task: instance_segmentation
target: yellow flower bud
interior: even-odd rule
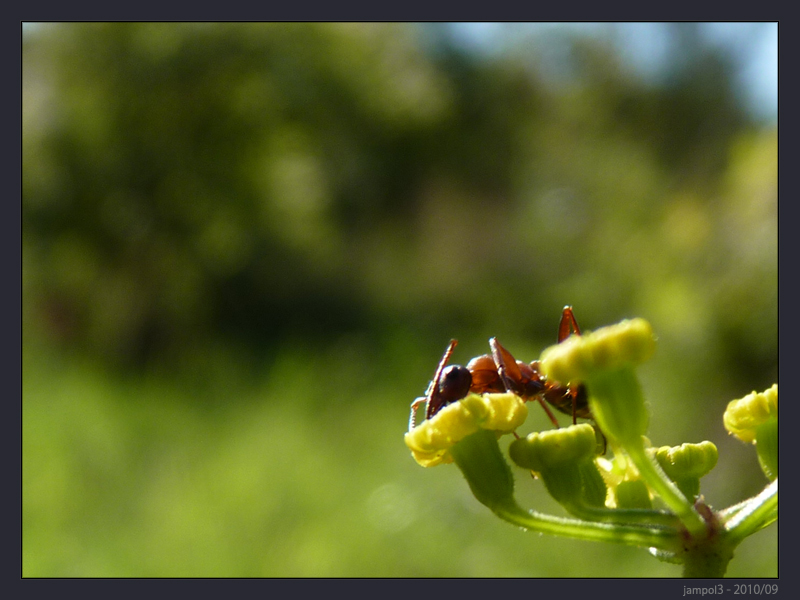
[[[417,462],[425,468],[454,461],[449,450],[456,443],[480,429],[495,431],[499,434],[512,432],[524,422],[527,416],[527,408],[522,399],[512,393],[482,394],[471,394],[459,401],[446,406],[435,415],[405,434],[405,442]]]
[[[585,381],[594,372],[600,370],[616,370],[644,362],[652,356],[655,348],[655,338],[650,323],[643,319],[638,318],[631,320],[625,320],[617,324],[605,327],[581,336],[573,336],[564,341],[545,350],[540,360],[540,369],[547,377],[563,383]]]
[[[728,405],[723,417],[724,424],[729,433],[736,436],[742,441],[755,443],[756,432],[757,428],[772,419],[777,420],[778,402],[778,385],[774,384],[771,388],[761,393],[754,392],[738,400],[731,401]]]

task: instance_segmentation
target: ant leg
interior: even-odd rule
[[[572,403],[572,411],[573,425],[577,424],[576,423],[577,401],[577,390],[575,391],[571,391]]]
[[[438,394],[438,387],[442,372],[450,358],[454,349],[457,344],[457,340],[452,339],[449,343],[438,365],[433,378],[430,383],[427,389],[424,397],[416,398],[411,405],[411,412],[409,422],[409,431],[415,428],[416,424],[416,411],[421,404],[426,403],[426,418],[430,417],[432,399]]]
[[[496,338],[490,338],[490,345],[492,354],[499,376],[505,387],[506,391],[516,394],[527,400],[524,396],[524,392],[516,382],[517,380],[522,381],[522,373],[513,356],[498,342]],[[558,421],[546,405],[540,392],[533,397],[541,404],[553,425],[557,428],[559,427]]]
[[[428,402],[428,396],[426,393],[426,396],[417,398],[411,403],[410,409],[411,409],[409,421],[409,431],[413,430],[416,426],[416,412],[419,406],[423,404]]]
[[[559,324],[558,339],[558,343],[562,342],[566,339],[573,333],[577,335],[582,334],[576,320],[571,306],[567,305],[562,309],[562,316]],[[573,424],[576,424],[577,400],[577,390],[570,389],[569,392],[571,396],[572,404],[572,410]]]
[[[457,339],[452,339],[449,343],[447,348],[437,368],[433,379],[425,396],[430,399],[434,392],[435,394],[438,389],[439,381],[443,370],[447,364],[457,344]]]
[[[545,411],[553,425],[557,428],[561,427],[560,426],[557,420],[544,401],[541,395],[536,395],[536,399],[540,404]]]
[[[580,335],[580,329],[574,316],[571,306],[565,306],[562,311],[562,315],[559,326],[558,337],[558,342],[560,343],[566,339],[573,331],[576,335]]]
[[[523,391],[517,383],[522,381],[522,374],[513,356],[493,337],[489,341],[493,360],[499,376],[507,392],[514,393],[521,396]]]

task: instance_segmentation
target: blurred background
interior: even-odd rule
[[[658,562],[643,550],[527,534],[497,519],[473,498],[456,467],[420,468],[403,443],[410,401],[423,393],[450,338],[460,339],[453,360],[464,365],[496,335],[517,358],[530,361],[555,340],[561,308],[570,303],[586,331],[637,315],[649,320],[660,338],[657,354],[640,372],[651,412],[650,438],[656,446],[711,440],[720,448],[719,466],[702,481],[706,501],[719,509],[755,494],[766,484],[753,450],[726,435],[721,418],[727,402],[777,382],[777,23],[483,24],[24,23],[22,30],[23,576],[558,577],[677,577],[680,567]],[[727,574],[740,577],[777,576],[777,526],[744,541]],[[520,504],[561,515],[537,481],[515,468]],[[533,410],[526,427],[548,427],[544,412]]]

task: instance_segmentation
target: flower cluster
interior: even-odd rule
[[[513,393],[472,393],[448,405],[405,435],[405,441],[417,463],[426,467],[455,462],[465,476],[475,497],[505,520],[531,530],[589,540],[615,542],[647,547],[659,558],[683,564],[686,576],[722,576],[736,546],[746,537],[777,519],[777,386],[730,403],[723,419],[729,432],[745,442],[755,444],[762,467],[771,482],[759,496],[715,513],[700,496],[700,479],[714,468],[719,458],[716,446],[709,441],[653,448],[645,436],[650,419],[635,371],[637,365],[653,356],[656,340],[649,322],[635,318],[585,335],[574,335],[544,351],[538,363],[542,381],[572,389],[583,386],[587,389],[589,413],[596,424],[584,423],[520,436],[516,432],[526,421],[527,409],[523,398]],[[521,509],[514,498],[513,475],[497,441],[508,432],[516,436],[507,447],[511,463],[534,474],[570,515],[569,519]]]

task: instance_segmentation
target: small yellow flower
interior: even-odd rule
[[[738,400],[734,400],[729,403],[723,417],[725,427],[730,434],[734,435],[743,441],[755,443],[756,431],[758,427],[773,419],[777,419],[778,403],[778,385],[774,384],[771,388],[761,393],[754,392]]]
[[[646,485],[642,480],[638,470],[625,452],[616,450],[612,460],[604,457],[597,457],[595,461],[606,484],[611,492],[608,496],[606,506],[610,508],[651,508],[650,493]],[[644,438],[646,447],[650,445],[649,439]]]
[[[444,407],[434,416],[405,434],[405,442],[411,451],[414,458],[421,466],[428,467],[453,461],[449,449],[456,443],[480,429],[494,430],[500,434],[512,432],[524,422],[527,416],[527,407],[521,398],[511,393],[488,393],[482,395],[470,394],[463,399]]]
[[[564,383],[584,381],[594,372],[600,370],[615,370],[644,362],[651,357],[655,349],[655,337],[649,322],[640,318],[628,320],[579,336],[573,336],[564,341],[545,350],[541,357],[540,368],[548,377]]]

